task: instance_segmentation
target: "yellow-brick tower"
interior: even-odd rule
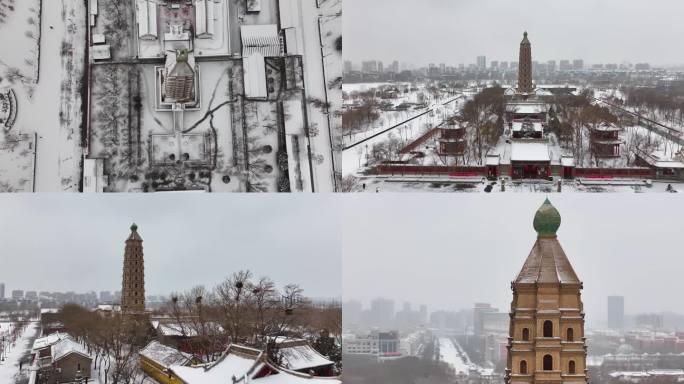
[[[584,333],[584,315],[580,292],[583,287],[557,239],[556,232],[561,222],[560,214],[547,199],[535,214],[533,225],[539,235],[518,276],[511,285],[513,296],[511,306],[506,379],[506,384],[521,383],[586,383],[586,347]]]
[[[137,226],[135,223],[130,226],[131,232],[125,243],[124,263],[122,285],[121,308],[122,312],[132,314],[143,313],[145,309],[144,269],[144,262],[142,242],[144,242],[137,231]]]

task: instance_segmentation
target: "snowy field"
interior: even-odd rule
[[[35,135],[25,135],[6,135],[4,140],[0,140],[0,192],[33,192],[33,181],[35,154]]]
[[[38,64],[40,29],[40,0],[5,0],[0,7],[6,16],[0,18],[0,35],[7,37],[12,36],[12,38],[3,39],[3,48],[0,54],[0,72],[4,80],[0,80],[0,87],[7,86],[7,80],[11,80],[12,76],[8,76],[10,71],[16,74],[15,80],[22,82],[29,87],[38,80]],[[13,10],[9,9],[6,4],[12,4]]]
[[[447,117],[452,115],[462,104],[459,98],[444,98],[433,104],[426,110],[422,111],[416,111],[409,119],[425,112],[427,113],[395,128],[385,133],[381,134],[353,147],[343,150],[342,155],[343,164],[342,169],[344,176],[354,174],[365,165],[365,160],[370,150],[374,144],[386,141],[393,135],[402,139],[403,141],[408,142],[418,137],[428,130],[440,124]],[[390,127],[383,124],[384,125],[369,131],[352,135],[350,140],[345,134],[345,142],[356,143],[379,132]]]
[[[33,342],[38,333],[39,326],[39,322],[31,322],[28,326],[22,333],[17,342],[10,346],[5,360],[0,362],[0,383],[7,384],[12,384],[28,378],[29,372],[29,364],[23,364],[22,371],[19,370],[20,360],[22,360],[29,351]]]
[[[42,21],[34,25],[42,29],[40,44],[40,67],[41,75],[37,83],[27,87],[16,84],[12,86],[17,98],[17,111],[15,123],[11,130],[0,137],[0,161],[3,188],[18,191],[31,191],[35,182],[35,192],[48,192],[77,191],[80,179],[80,128],[81,120],[79,91],[84,59],[83,53],[85,10],[80,0],[55,0],[43,2]],[[37,6],[38,0],[17,1],[17,12],[37,14],[33,5]],[[20,146],[13,151],[6,151],[12,140],[18,137],[25,138]],[[31,45],[21,39],[11,40],[24,47]],[[24,20],[30,16],[23,14]],[[9,28],[8,24],[0,28]]]

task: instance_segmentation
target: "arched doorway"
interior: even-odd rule
[[[543,370],[548,371],[553,370],[553,357],[550,355],[548,354],[543,357]]]
[[[575,362],[572,360],[570,361],[569,362],[569,367],[568,372],[571,374],[575,374],[576,372]]]
[[[574,341],[574,332],[573,328],[568,328],[567,331],[567,341]]]
[[[520,363],[520,373],[523,374],[527,374],[527,362],[524,360],[523,359]]]
[[[525,341],[529,341],[529,330],[528,328],[524,328],[522,331],[522,340]]]

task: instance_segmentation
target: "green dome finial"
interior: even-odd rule
[[[534,217],[533,224],[534,229],[538,232],[538,237],[555,237],[558,229],[561,223],[561,217],[558,211],[547,198],[537,211]]]
[[[133,223],[130,228],[133,232],[137,231],[138,226],[134,223]]]

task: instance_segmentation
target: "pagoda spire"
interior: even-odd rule
[[[519,59],[518,92],[523,93],[530,93],[533,91],[532,78],[531,44],[528,38],[528,34],[525,30],[520,46]]]

